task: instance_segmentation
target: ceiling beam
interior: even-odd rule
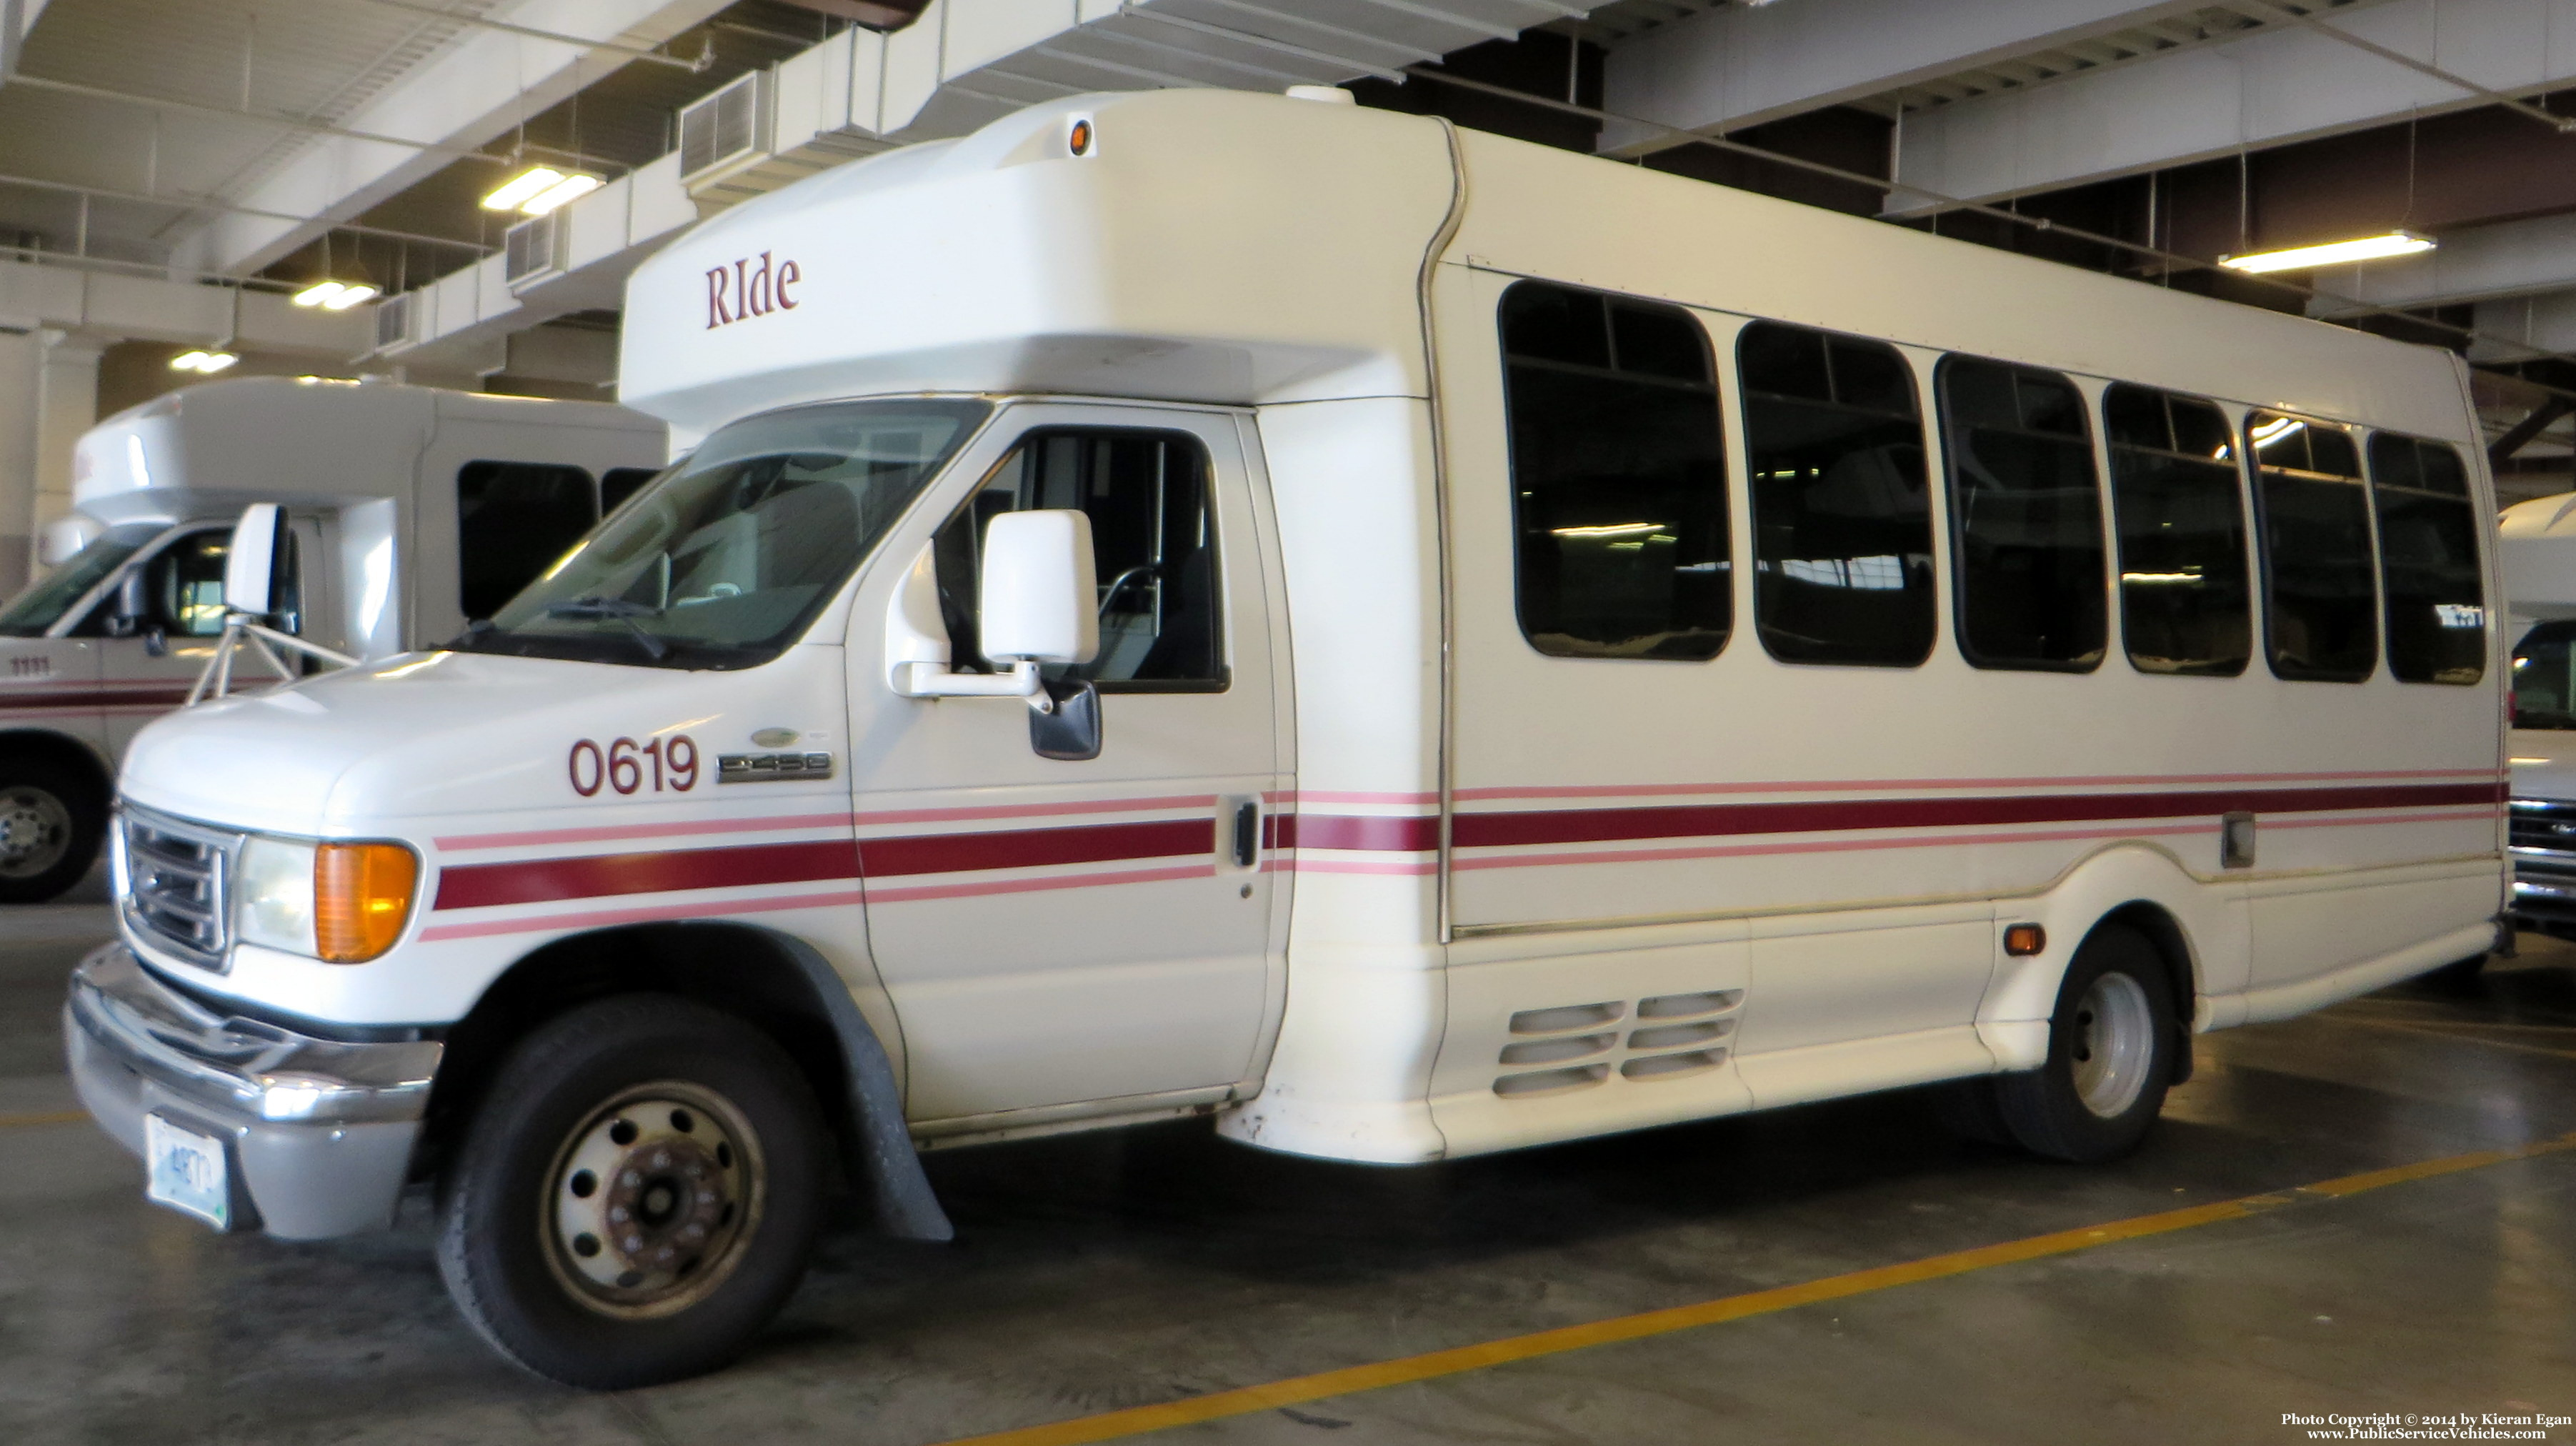
[[[2236,38],[2017,91],[1990,94],[1906,116],[1899,139],[1896,174],[1901,183],[1952,196],[1992,201],[2187,164],[2419,117],[2490,105],[2492,96],[2526,97],[2576,82],[2576,0],[2393,0],[2386,4],[2338,13],[2334,29],[2367,42],[2367,48],[2310,26],[2275,25]],[[2402,64],[2376,52],[2383,49],[2422,63]],[[1892,198],[1900,215],[1907,211],[1901,191]]]
[[[1612,44],[1604,67],[1605,109],[1653,119],[1679,131],[1718,134],[1967,72],[2007,65],[2017,58],[2205,9],[2205,3],[2128,0],[1984,0],[1971,4],[1927,5],[1918,0],[1805,0],[1791,4],[1722,7]],[[1605,128],[1601,150],[1620,156],[1641,155],[1679,144],[1653,128],[1613,124]]]

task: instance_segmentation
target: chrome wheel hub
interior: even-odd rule
[[[21,784],[0,792],[0,877],[27,878],[41,875],[60,863],[70,848],[72,825],[68,807],[50,791]]]
[[[2098,1118],[2116,1118],[2132,1107],[2146,1087],[2155,1055],[2154,1018],[2144,987],[2126,973],[2106,972],[2092,982],[2075,1010],[2076,1033],[2071,1052],[2074,1088],[2086,1108]]]
[[[759,1220],[762,1176],[757,1137],[739,1111],[721,1096],[695,1085],[670,1080],[624,1091],[593,1111],[568,1139],[552,1172],[547,1224],[548,1252],[557,1277],[578,1301],[604,1314],[635,1319],[676,1313],[706,1297],[733,1271]]]

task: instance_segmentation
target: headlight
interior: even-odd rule
[[[407,920],[418,877],[417,859],[409,848],[396,843],[323,843],[255,836],[244,845],[235,868],[235,928],[238,939],[338,963],[364,962],[382,955],[398,939]]]
[[[247,841],[238,856],[235,879],[235,933],[240,940],[302,954],[315,955],[314,920],[317,845],[310,842],[255,836]]]

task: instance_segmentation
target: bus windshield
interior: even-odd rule
[[[2525,729],[2576,730],[2576,668],[2571,668],[2571,643],[2576,643],[2576,621],[2545,622],[2531,629],[2515,647],[2512,668],[2512,727]]]
[[[110,528],[48,576],[30,585],[0,609],[0,636],[32,638],[44,636],[75,603],[165,529],[160,523],[132,523]]]
[[[734,669],[765,663],[793,642],[991,408],[980,400],[910,399],[806,406],[753,417],[716,431],[695,453],[609,517],[524,591],[448,645],[452,650],[694,669]]]

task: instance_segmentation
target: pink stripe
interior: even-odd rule
[[[1456,870],[1675,860],[2004,843],[2119,838],[2210,833],[2208,823],[2143,828],[2052,831],[2017,834],[1919,836],[1899,839],[1835,839],[1771,845],[1744,845],[1539,855],[1481,856],[1454,860]]]
[[[868,889],[867,897],[869,904],[960,898],[1057,889],[1212,877],[1216,871],[1212,864],[1066,876],[1037,877],[955,884]]]
[[[2471,809],[2473,810],[2361,817],[2330,817],[2266,820],[2260,824],[2260,829],[2342,827],[2434,822],[2473,821],[2492,822],[2504,816],[2500,809]]]
[[[1407,862],[1374,862],[1354,860],[1309,858],[1302,854],[1286,867],[1294,873],[1316,873],[1395,876],[1422,876],[1437,873],[1437,861]]]
[[[2230,784],[2440,778],[2502,779],[2503,775],[2480,769],[2302,773],[1988,778],[1984,779],[1749,782],[1686,785],[1651,784],[1520,788],[1498,787],[1456,789],[1456,800],[1690,796],[1756,793],[1793,793],[1859,790],[2036,789],[2067,787],[2146,786],[2189,784]]]
[[[738,915],[863,904],[864,896],[855,890],[735,901],[704,901],[564,915],[443,925],[426,928],[416,937],[422,942],[568,929],[597,928],[639,922],[697,919],[719,919]]]
[[[1438,792],[1389,792],[1310,790],[1288,790],[1275,795],[1281,801],[1394,806],[1435,806],[1439,800]]]
[[[1183,808],[1202,809],[1214,806],[1215,795],[1200,795],[1137,799],[1088,801],[1043,805],[996,805],[938,809],[898,810],[861,813],[854,820],[861,826],[1024,817],[1035,818],[1104,813],[1135,812]]]
[[[776,830],[846,827],[853,822],[853,814],[843,812],[805,815],[753,817],[683,822],[624,825],[441,837],[432,840],[443,851],[465,851],[520,846],[722,834]]]

